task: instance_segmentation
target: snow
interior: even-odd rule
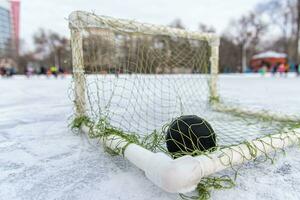
[[[267,52],[263,52],[259,54],[257,54],[252,57],[254,59],[269,58],[285,58],[288,56],[284,53],[280,53],[273,51],[265,51]]]
[[[154,185],[145,177],[141,171],[119,156],[113,157],[104,152],[102,148],[91,143],[82,135],[71,132],[68,126],[70,117],[73,112],[72,102],[69,97],[70,91],[71,78],[61,79],[51,79],[34,77],[30,79],[23,77],[15,77],[11,79],[0,78],[0,199],[101,199],[131,199],[135,200],[146,199],[180,199],[179,195],[166,193]],[[286,156],[279,154],[275,163],[247,163],[241,169],[237,181],[237,186],[229,190],[213,191],[212,199],[237,199],[300,199],[300,153],[298,148],[291,148],[287,150]],[[222,95],[229,99],[239,99],[240,102],[251,106],[274,109],[282,112],[299,113],[300,109],[300,79],[292,75],[288,78],[278,77],[263,77],[255,75],[223,75],[220,79],[220,84]]]

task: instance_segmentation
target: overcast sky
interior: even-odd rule
[[[196,30],[199,22],[214,26],[218,33],[222,33],[227,26],[230,20],[238,17],[250,10],[258,3],[263,1],[261,0],[21,0],[21,37],[30,46],[32,35],[41,27],[53,30],[67,36],[69,35],[67,17],[72,11],[77,10],[93,11],[97,14],[121,18],[132,19],[139,21],[158,24],[168,24],[176,18],[180,18],[189,30]]]

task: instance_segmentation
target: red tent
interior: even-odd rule
[[[287,55],[283,53],[280,53],[272,51],[269,51],[254,55],[250,61],[250,66],[252,70],[256,72],[264,65],[265,65],[269,68],[267,69],[270,70],[276,65],[279,63],[280,64],[286,64],[287,62]]]

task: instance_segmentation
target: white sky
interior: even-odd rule
[[[67,18],[70,13],[75,10],[80,10],[93,11],[97,14],[121,18],[132,19],[139,21],[158,24],[168,24],[176,18],[180,18],[189,30],[196,30],[199,22],[214,26],[220,34],[227,26],[231,19],[237,18],[253,8],[258,3],[263,1],[261,0],[21,0],[21,38],[25,40],[27,45],[31,46],[31,40],[33,33],[37,31],[40,27],[53,30],[67,36],[69,35]]]

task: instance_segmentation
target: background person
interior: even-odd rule
[[[51,74],[56,78],[57,78],[58,74],[58,68],[55,66],[51,66],[50,69]]]
[[[297,76],[300,76],[300,65],[299,67],[300,64],[296,64],[295,67],[295,69]]]
[[[281,63],[278,68],[278,73],[279,71],[280,76],[283,76],[284,72],[285,74],[286,69],[285,64]]]
[[[285,63],[284,66],[285,68],[284,72],[286,77],[287,77],[290,69],[290,67],[288,63]]]

